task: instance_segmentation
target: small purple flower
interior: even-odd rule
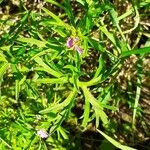
[[[73,47],[74,42],[73,38],[69,37],[67,40],[66,46],[69,48]]]
[[[48,138],[48,133],[43,129],[41,129],[37,131],[37,135],[44,139],[44,138]]]
[[[83,52],[82,48],[79,47],[78,44],[79,46],[78,40],[79,42],[79,37],[75,37],[73,38],[69,37],[67,40],[66,45],[68,48],[73,48],[75,50],[81,55]]]

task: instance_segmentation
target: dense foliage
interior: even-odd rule
[[[10,1],[0,0],[1,9],[0,32],[0,83],[1,87],[0,92],[0,150],[10,149],[19,150],[36,149],[40,150],[55,149],[107,149],[111,150],[117,148],[125,150],[133,150],[128,146],[134,147],[145,140],[150,135],[148,121],[144,118],[145,113],[144,108],[148,108],[150,99],[149,88],[149,60],[150,44],[149,35],[150,22],[148,21],[150,4],[147,0],[132,1],[118,0],[72,0],[57,1],[55,0],[35,1],[15,0]],[[143,107],[145,101],[147,105]]]

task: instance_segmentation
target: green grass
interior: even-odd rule
[[[127,141],[117,137],[117,128],[123,128],[119,120],[117,121],[118,116],[113,118],[112,115],[122,112],[121,107],[124,104],[132,119],[127,121],[124,125],[129,127],[129,129],[123,129],[122,134],[133,137],[137,129],[136,123],[139,121],[136,118],[142,119],[141,112],[141,108],[139,104],[142,86],[142,79],[149,76],[144,74],[143,63],[144,59],[148,57],[150,52],[150,45],[149,34],[147,29],[146,20],[150,3],[145,0],[137,2],[136,1],[128,2],[129,10],[123,4],[123,0],[119,2],[121,6],[114,0],[114,4],[107,0],[101,1],[91,0],[78,0],[74,3],[67,0],[60,3],[54,0],[45,0],[46,3],[37,8],[29,9],[23,0],[20,0],[18,5],[19,11],[14,14],[8,14],[4,12],[0,21],[0,86],[1,84],[0,93],[0,149],[29,150],[36,149],[40,150],[57,149],[82,149],[82,133],[87,132],[92,123],[92,130],[100,136],[98,147],[100,148],[105,139],[109,142],[105,146],[110,149],[115,149],[114,146],[121,149],[126,150],[135,149],[128,146],[135,147],[135,139]],[[133,81],[126,78],[125,74],[123,76],[127,83],[126,87],[127,91],[123,91],[122,84],[118,82],[121,70],[124,70],[126,61],[130,62],[135,73]],[[69,37],[74,38],[78,37],[78,41],[70,48],[65,45]],[[42,139],[37,133],[41,128],[49,135],[47,139]],[[79,46],[82,50],[82,54],[78,53],[75,46]],[[135,64],[130,61],[132,55],[136,58]],[[0,3],[5,9],[5,2],[1,0]],[[140,42],[143,36],[146,37],[144,43]],[[19,18],[13,23],[10,21],[16,17]],[[78,116],[78,110],[82,110],[82,114]],[[72,129],[75,134],[71,133]]]

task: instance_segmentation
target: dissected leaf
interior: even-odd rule
[[[97,117],[100,117],[103,123],[106,124],[108,123],[108,118],[106,114],[103,110],[103,108],[97,101],[89,91],[87,88],[88,87],[82,86],[82,89],[85,96],[85,100],[89,101],[93,107],[96,112],[98,112],[96,113],[100,115]]]
[[[77,92],[75,88],[74,87],[73,91],[71,91],[69,95],[63,102],[58,104],[54,104],[54,106],[52,106],[49,108],[43,109],[45,110],[40,111],[41,114],[45,114],[50,112],[54,110],[56,111],[64,109],[65,107],[71,103],[71,101],[75,98],[76,92]]]

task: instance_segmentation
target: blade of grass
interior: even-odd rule
[[[13,148],[4,140],[0,137],[0,139],[5,145],[11,149]]]
[[[143,64],[142,59],[144,57],[140,57],[140,58],[137,62],[137,82],[136,95],[134,105],[133,115],[132,126],[134,129],[135,125],[136,122],[135,121],[137,110],[140,97],[141,93],[141,87],[142,73],[142,69],[143,71],[142,67],[143,69],[142,62]]]
[[[138,106],[139,98],[140,100],[141,87],[138,86],[141,84],[141,82],[139,78],[138,77],[137,82],[138,85],[137,84],[136,94],[134,106],[133,115],[132,127],[134,128],[135,124],[135,119]]]
[[[103,132],[97,129],[98,132],[102,135],[111,143],[118,148],[122,150],[136,150],[136,149],[123,145],[118,142],[109,136],[107,135]]]
[[[150,53],[150,47],[143,47],[145,48],[136,49],[128,51],[122,52],[121,57],[122,58],[127,57],[133,54],[137,55],[136,54],[142,55],[143,54]]]

